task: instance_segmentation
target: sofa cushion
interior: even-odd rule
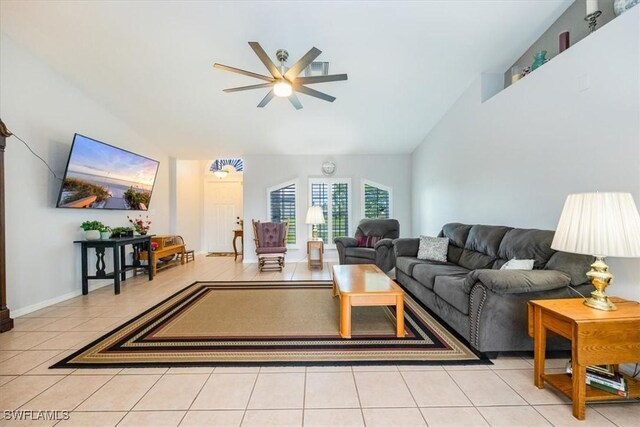
[[[498,226],[474,225],[469,231],[466,243],[458,264],[471,270],[491,268],[498,255],[498,251],[501,242],[505,234],[511,229],[510,227]]]
[[[546,230],[526,229],[510,229],[504,236],[500,244],[498,251],[498,257],[503,260],[520,259],[534,259],[534,269],[543,268],[555,251],[551,247],[551,243],[554,235],[553,231]]]
[[[438,296],[464,314],[469,315],[469,303],[470,295],[464,291],[464,287],[466,276],[439,276],[435,278],[434,291]]]
[[[414,266],[426,262],[418,259],[419,258],[413,257],[402,256],[396,258],[396,268],[406,274],[412,277],[413,273]]]
[[[450,223],[444,225],[442,229],[440,237],[448,237],[451,244],[460,247],[464,247],[467,240],[468,235],[473,225],[469,225],[457,223]]]
[[[593,256],[575,254],[564,252],[556,252],[549,260],[544,269],[562,271],[570,276],[572,285],[576,286],[591,281],[585,274],[591,269],[590,265],[594,260]]]
[[[446,262],[449,243],[449,239],[445,237],[440,237],[420,236],[420,242],[417,257],[422,260],[429,260],[433,261]]]
[[[345,255],[349,257],[364,258],[368,259],[375,260],[376,253],[375,249],[371,248],[359,247],[350,247],[344,249]]]
[[[422,263],[414,266],[412,276],[429,289],[433,289],[436,276],[466,276],[469,272],[469,270],[463,267],[448,263],[426,262],[422,262]]]

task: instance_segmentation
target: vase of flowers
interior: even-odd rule
[[[127,216],[128,221],[132,224],[134,229],[138,234],[142,235],[146,235],[150,228],[151,222],[148,218],[148,215],[144,220],[141,216],[134,218]]]

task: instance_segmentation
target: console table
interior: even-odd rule
[[[539,388],[543,388],[545,381],[573,400],[573,415],[580,420],[585,419],[585,402],[597,400],[617,400],[625,398],[586,385],[586,365],[637,363],[640,359],[640,304],[634,301],[629,301],[618,298],[611,298],[617,306],[617,311],[601,311],[585,306],[582,299],[567,299],[533,300],[528,302],[529,333],[534,339],[534,383]],[[572,376],[565,374],[544,374],[546,341],[548,331],[553,332],[571,341],[572,355]],[[626,376],[629,387],[629,398],[640,398],[640,382]]]
[[[243,233],[243,229],[237,229],[233,230],[234,235],[233,238],[234,260],[236,260],[239,254],[243,256],[244,258],[244,252]],[[236,246],[236,241],[237,237],[241,239],[241,252],[239,253]]]
[[[95,279],[114,279],[114,294],[120,294],[120,281],[126,281],[126,271],[142,268],[146,268],[148,272],[148,276],[149,280],[153,280],[153,270],[150,265],[142,265],[140,262],[140,252],[146,248],[150,248],[151,235],[139,236],[101,240],[85,240],[73,241],[81,245],[82,273],[82,291],[83,295],[88,294],[88,281]],[[95,275],[88,275],[88,253],[90,248],[94,248],[97,258]],[[105,253],[108,248],[112,249],[113,253],[113,272],[107,273],[105,270],[106,265],[104,259]],[[133,245],[133,262],[130,266],[126,264],[126,259],[125,246]]]

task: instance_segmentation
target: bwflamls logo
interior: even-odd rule
[[[69,411],[65,410],[3,410],[3,420],[30,421],[34,421],[53,420],[58,421],[70,419]]]

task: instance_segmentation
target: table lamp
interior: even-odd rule
[[[566,199],[551,246],[555,250],[580,254],[594,255],[596,259],[587,275],[596,289],[591,293],[592,297],[586,300],[583,304],[596,309],[608,311],[617,309],[604,291],[613,278],[604,261],[605,256],[620,257],[640,257],[640,216],[630,193],[583,193],[581,194],[570,194]]]
[[[313,240],[318,240],[318,233],[317,224],[324,224],[325,222],[322,208],[319,206],[311,206],[308,210],[305,223],[313,225],[312,230],[312,236]]]

